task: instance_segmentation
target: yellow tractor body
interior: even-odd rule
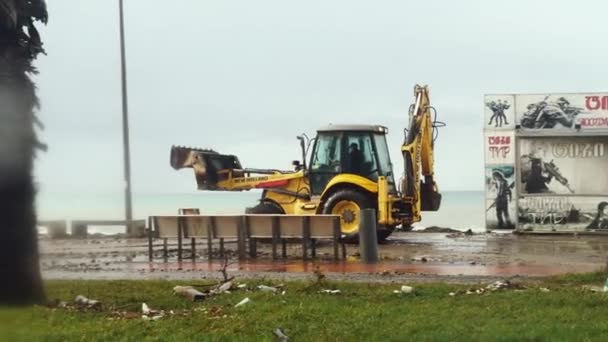
[[[416,86],[415,91],[416,101],[410,109],[410,124],[401,150],[404,158],[405,170],[400,184],[396,183],[386,141],[387,128],[379,125],[332,125],[319,129],[314,139],[309,139],[304,135],[299,137],[302,149],[302,161],[294,161],[295,171],[242,168],[237,156],[220,154],[210,150],[173,146],[171,152],[171,164],[174,169],[193,168],[199,190],[222,191],[241,191],[255,189],[263,189],[259,205],[247,209],[247,213],[284,214],[340,214],[342,234],[356,240],[359,223],[359,210],[367,208],[377,209],[378,237],[383,240],[399,225],[407,227],[421,219],[421,210],[438,210],[441,198],[433,177],[434,129],[439,126],[432,117],[427,88]]]

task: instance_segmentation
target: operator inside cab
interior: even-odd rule
[[[353,142],[349,146],[348,160],[346,165],[347,169],[345,172],[355,174],[361,174],[362,165],[363,161],[363,157],[361,151],[358,146],[358,144]]]

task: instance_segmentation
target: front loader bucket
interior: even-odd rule
[[[227,179],[230,175],[235,176],[235,171],[240,174],[242,167],[237,157],[232,155],[223,155],[213,150],[176,146],[172,146],[170,157],[170,165],[177,170],[184,168],[190,168],[194,169],[198,189],[205,190],[225,190],[218,187],[218,183]]]

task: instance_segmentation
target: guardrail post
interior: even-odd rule
[[[246,258],[246,230],[247,230],[245,216],[241,216],[236,218],[238,219],[237,226],[237,232],[238,240],[237,238],[238,250],[238,256],[239,260],[242,260]]]
[[[279,217],[275,216],[273,216],[271,220],[272,220],[272,256],[273,260],[277,260],[277,245],[279,242],[280,232],[279,221]]]
[[[367,263],[374,263],[378,261],[378,254],[377,231],[376,227],[377,223],[376,218],[376,213],[374,209],[364,209],[360,211],[359,238],[359,250],[362,262]]]
[[[149,261],[152,262],[153,260],[153,233],[152,228],[153,230],[152,222],[153,224],[153,219],[152,217],[148,217],[148,247]]]
[[[310,218],[309,216],[306,216],[302,217],[302,238],[303,259],[305,262],[308,258],[307,248],[310,241]]]
[[[168,263],[168,238],[163,238],[163,256],[165,264],[167,261]]]
[[[207,228],[207,239],[208,259],[209,261],[212,260],[213,256],[212,252],[213,244],[212,240],[216,230],[216,221],[214,217],[211,217],[210,220],[209,224]],[[222,242],[221,249],[223,249],[223,244]],[[221,252],[223,255],[223,250]]]
[[[183,228],[184,218],[179,216],[178,221],[178,238],[177,236],[178,242],[178,251],[177,258],[180,263],[182,260],[182,248]]]
[[[196,258],[196,238],[192,237],[191,240],[191,257],[193,262],[195,262]]]
[[[334,259],[334,260],[338,260],[339,258],[339,246],[341,238],[340,219],[340,217],[336,216],[332,218],[333,237]]]

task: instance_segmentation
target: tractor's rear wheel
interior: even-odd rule
[[[360,218],[359,216],[362,209],[375,208],[376,206],[373,200],[368,196],[362,192],[350,189],[343,189],[336,192],[329,197],[326,202],[323,209],[323,214],[331,214],[340,216],[341,226],[341,232],[345,237],[347,242],[358,242],[358,233]]]
[[[278,205],[272,202],[264,201],[263,201],[256,205],[257,206],[251,207],[246,209],[246,214],[285,214],[285,213],[282,208]]]

